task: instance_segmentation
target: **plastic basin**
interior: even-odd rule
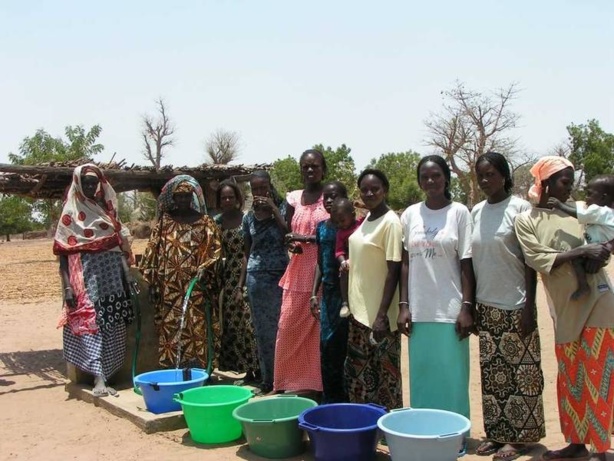
[[[277,459],[295,456],[305,451],[304,440],[304,433],[298,426],[298,417],[304,410],[317,406],[315,401],[301,397],[289,395],[280,395],[270,398],[253,400],[240,406],[233,411],[234,418],[241,422],[243,431],[251,451],[262,457]]]
[[[464,438],[471,428],[471,422],[465,417],[450,411],[431,409],[399,409],[392,412],[380,418],[377,424],[384,433],[390,452],[392,461],[456,461],[463,444]]]
[[[161,370],[149,372],[138,375],[134,378],[134,385],[139,388],[144,399],[147,410],[153,413],[157,414],[181,410],[181,406],[177,403],[173,401],[174,394],[185,391],[189,389],[202,386],[209,376],[205,370],[193,368],[191,369],[179,369]],[[189,373],[189,379],[184,379],[184,373]]]
[[[191,389],[177,394],[174,400],[181,405],[190,433],[192,440],[198,443],[209,444],[225,443],[238,439],[242,432],[240,422],[233,418],[232,413],[239,406],[247,402],[253,395],[251,390],[236,386],[226,385],[217,385]]]
[[[377,444],[379,439],[379,431],[377,425],[378,419],[386,413],[386,408],[373,404],[328,404],[306,410],[299,417],[299,427],[307,431],[313,448],[316,461],[372,461],[375,457]]]

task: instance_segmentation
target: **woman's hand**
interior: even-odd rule
[[[460,340],[467,338],[473,333],[475,332],[475,326],[473,316],[471,312],[472,308],[469,304],[463,303],[456,322],[455,327],[456,332],[458,335]]]
[[[378,313],[372,326],[374,340],[378,343],[385,339],[386,336],[390,333],[389,322],[387,315]]]
[[[399,313],[397,319],[397,327],[399,331],[409,337],[411,334],[412,326],[411,313],[409,307],[407,303],[400,303],[399,308]]]
[[[256,207],[268,208],[272,211],[276,209],[277,209],[277,207],[274,202],[272,198],[268,196],[257,196],[253,198],[253,206]]]
[[[594,244],[588,244],[581,247],[583,251],[583,256],[589,259],[602,262],[606,261],[610,254],[607,247],[602,244],[596,243]]]
[[[310,310],[312,315],[315,319],[319,321],[320,317],[320,308],[319,301],[317,296],[312,296],[310,299]]]
[[[524,308],[522,309],[520,321],[520,333],[522,338],[525,338],[535,331],[537,324],[535,320],[534,311],[534,301],[527,301]]]
[[[304,241],[304,237],[300,234],[294,233],[290,232],[292,233],[287,233],[284,238],[285,245],[289,245],[296,242]]]
[[[64,289],[64,300],[66,304],[70,309],[74,309],[76,306],[76,302],[74,297],[74,293],[72,287],[69,286]]]

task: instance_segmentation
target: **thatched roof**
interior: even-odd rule
[[[175,167],[171,165],[165,166],[158,170],[150,166],[126,165],[124,161],[108,163],[100,162],[94,162],[90,159],[86,158],[68,162],[54,162],[37,165],[22,165],[0,164],[0,193],[35,198],[62,198],[65,190],[72,180],[72,174],[75,167],[87,163],[94,163],[101,168],[116,192],[124,192],[133,190],[148,191],[158,194],[165,183],[174,176],[181,174],[192,175],[204,188],[213,181],[219,181],[233,177],[238,181],[246,181],[252,172],[259,169],[269,169],[270,165],[265,164],[255,165],[221,165],[205,164],[195,167]]]

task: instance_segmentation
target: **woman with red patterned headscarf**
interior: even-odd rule
[[[118,219],[116,194],[98,167],[90,163],[75,168],[72,182],[69,187],[54,239],[53,252],[60,257],[60,270],[62,282],[64,303],[63,314],[59,324],[63,329],[64,357],[69,363],[94,376],[94,396],[114,395],[116,391],[106,385],[107,380],[123,365],[126,346],[126,324],[132,320],[132,306],[127,287],[129,276],[124,258],[131,262],[132,256],[128,240],[129,232]]]
[[[610,254],[614,243],[584,245],[583,229],[578,220],[551,206],[548,198],[554,198],[563,203],[568,202],[574,183],[574,169],[572,163],[562,157],[548,156],[540,159],[530,170],[535,182],[528,195],[537,202],[535,207],[518,215],[515,221],[515,230],[527,264],[540,273],[554,322],[556,359],[558,364],[557,387],[559,418],[562,432],[568,445],[564,449],[546,451],[540,459],[547,461],[579,460],[606,461],[606,453],[611,447],[611,432],[614,409],[614,294],[603,267]],[[588,295],[578,299],[572,296],[577,286],[572,262],[578,259],[585,260],[589,289]],[[586,449],[589,443],[593,449],[592,454]],[[530,413],[518,406],[518,411]]]

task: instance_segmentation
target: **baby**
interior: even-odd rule
[[[614,175],[602,175],[594,178],[588,183],[586,191],[586,208],[580,206],[563,203],[557,199],[551,197],[547,200],[549,205],[577,219],[580,223],[585,225],[585,237],[587,243],[607,243],[614,239]],[[586,294],[590,293],[583,259],[574,259],[572,263],[578,282],[578,288],[572,295],[572,299],[577,300]]]
[[[354,231],[359,227],[364,218],[357,219],[354,207],[351,201],[346,198],[337,198],[333,203],[331,210],[331,219],[338,229],[336,236],[335,256],[340,266],[340,281],[341,293],[343,301],[339,316],[343,318],[350,316],[348,300],[348,282],[349,260],[349,238]]]

